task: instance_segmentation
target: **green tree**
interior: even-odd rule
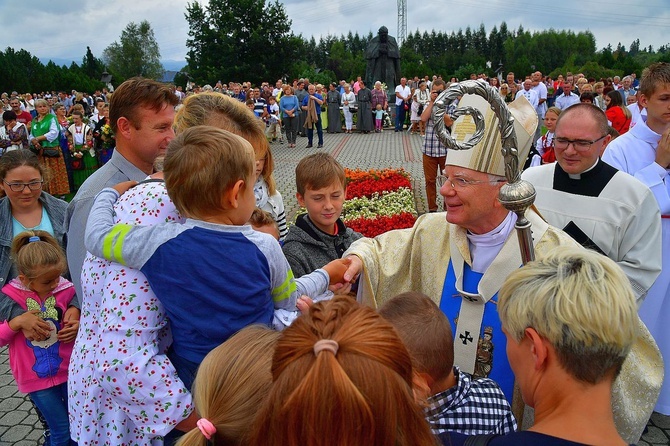
[[[89,46],[87,46],[87,51],[82,61],[82,71],[89,77],[93,79],[99,80],[102,74],[105,70],[105,67],[102,61],[94,56]]]
[[[291,23],[282,5],[277,1],[266,4],[266,0],[210,0],[208,6],[203,6],[197,1],[187,4],[186,16],[189,26],[189,37],[186,43],[188,50],[187,58],[190,76],[198,82],[210,82],[214,79],[233,81],[251,80],[257,82],[262,80],[277,79],[290,72],[298,56],[300,42],[291,31]]]
[[[134,76],[142,76],[147,78],[156,79],[162,77],[164,70],[160,60],[160,50],[149,21],[142,21],[139,25],[131,21],[123,31],[118,42],[114,42],[103,51],[103,61],[122,79],[116,79],[117,83]]]

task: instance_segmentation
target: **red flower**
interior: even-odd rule
[[[414,224],[417,217],[410,213],[402,213],[391,216],[382,216],[372,219],[361,218],[347,221],[346,225],[356,231],[367,237],[373,237],[391,230],[398,229],[411,228]]]
[[[384,178],[374,179],[367,179],[352,181],[347,187],[346,199],[365,197],[369,198],[376,192],[392,192],[402,188],[411,188],[411,183],[408,177],[397,173],[394,173]]]

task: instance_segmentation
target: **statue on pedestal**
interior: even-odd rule
[[[400,59],[399,48],[395,38],[388,35],[388,30],[384,25],[378,30],[378,35],[369,42],[365,51],[365,57],[367,61],[365,80],[366,85],[373,86],[375,81],[380,81],[386,84],[389,91],[394,91],[395,87],[400,81]]]

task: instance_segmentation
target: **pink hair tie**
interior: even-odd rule
[[[197,421],[196,425],[207,440],[210,440],[212,435],[216,434],[216,428],[210,421],[205,418],[201,418]]]
[[[321,351],[325,350],[332,351],[333,355],[337,355],[339,347],[338,343],[334,340],[328,339],[323,339],[316,341],[313,347],[314,353],[316,357]]]

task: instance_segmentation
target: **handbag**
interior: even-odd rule
[[[403,107],[405,111],[408,111],[409,109],[409,104],[407,102],[403,101]]]
[[[42,153],[43,157],[52,158],[59,158],[61,153],[58,147],[48,147],[48,148],[44,148],[42,149]]]
[[[358,108],[354,106],[350,106],[349,109],[350,112],[353,113],[357,113],[358,109]]]
[[[82,170],[84,170],[85,166],[84,165],[83,158],[72,157],[70,161],[71,161],[71,169],[75,171]]]

